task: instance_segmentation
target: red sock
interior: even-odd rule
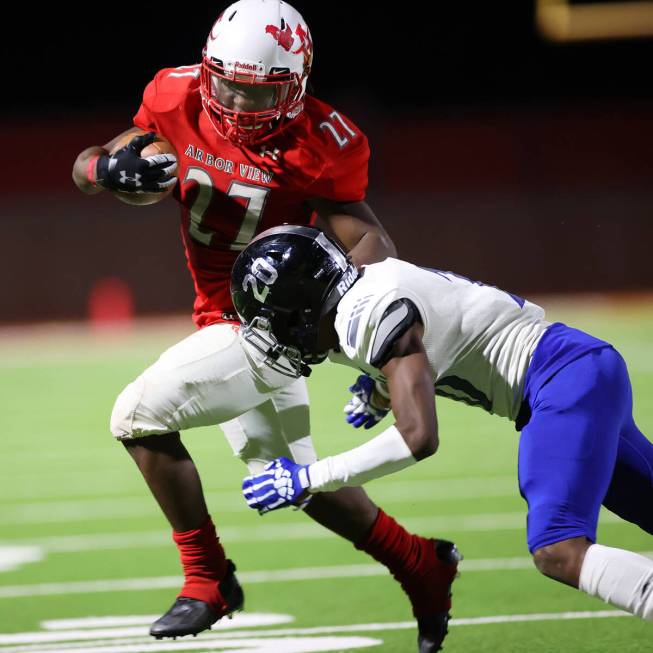
[[[179,596],[201,600],[209,604],[218,612],[222,611],[226,606],[225,602],[219,591],[218,584],[227,572],[227,564],[224,550],[217,536],[215,527],[210,516],[206,522],[198,529],[182,532],[173,532],[173,538],[179,550],[184,573],[185,581]]]
[[[380,563],[386,566],[410,598],[415,617],[426,616],[449,610],[451,606],[450,593],[450,586],[456,573],[457,565],[440,562],[436,554],[433,540],[409,533],[391,517],[379,509],[378,515],[371,529],[364,540],[356,544],[356,548],[367,553]]]

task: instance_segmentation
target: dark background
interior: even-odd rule
[[[310,26],[316,51],[312,79],[316,95],[343,111],[370,136],[371,149],[369,201],[398,244],[402,258],[457,271],[523,293],[652,289],[653,207],[652,40],[648,38],[576,43],[552,43],[541,36],[536,25],[534,0],[510,2],[344,3],[294,2]],[[3,97],[0,128],[3,143],[0,232],[3,247],[0,321],[78,318],[87,314],[90,294],[102,283],[115,278],[131,291],[138,314],[188,310],[193,296],[177,231],[177,211],[172,199],[154,207],[128,208],[107,195],[87,197],[78,192],[69,178],[75,155],[90,144],[101,144],[130,125],[144,86],[159,68],[198,62],[205,37],[225,3],[143,4],[24,6],[3,28]]]

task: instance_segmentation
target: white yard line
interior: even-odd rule
[[[48,631],[55,631],[96,628],[110,628],[130,626],[143,626],[148,625],[161,616],[159,613],[155,615],[140,615],[118,616],[92,617],[85,617],[74,619],[61,619],[45,620],[40,623],[42,628]],[[237,613],[229,623],[234,623],[234,619],[242,617],[242,613]]]
[[[119,591],[142,591],[146,590],[177,587],[181,587],[181,578],[176,576],[158,577],[135,579],[105,580],[72,582],[29,584],[0,587],[0,599],[10,599],[14,598],[53,595],[100,593]]]
[[[53,583],[27,584],[0,587],[0,599],[10,599],[35,596],[136,591],[145,591],[180,587],[183,579],[179,576],[164,576],[143,578],[115,579]],[[245,584],[289,582],[343,578],[384,576],[388,573],[384,566],[376,564],[309,567],[279,570],[266,570],[243,572],[238,572],[238,579]],[[462,573],[493,571],[502,571],[534,569],[531,557],[513,557],[511,558],[497,558],[464,560],[460,567]],[[653,551],[639,552],[648,557],[653,557]]]
[[[265,646],[265,638],[283,638],[356,633],[366,633],[399,630],[411,630],[415,628],[415,621],[365,623],[304,628],[284,628],[245,630],[234,630],[230,632],[220,632],[220,627],[214,632],[202,634],[198,640],[187,639],[174,642],[157,642],[146,636],[146,626],[139,629],[140,636],[125,636],[126,629],[71,630],[59,632],[45,632],[22,633],[0,636],[0,652],[5,653],[48,653],[74,650],[78,653],[134,653],[149,651],[200,650],[214,650],[219,647],[230,648],[242,645],[250,646],[247,650],[256,650],[256,643]],[[613,610],[595,611],[522,614],[512,615],[495,615],[471,618],[453,619],[450,623],[452,627],[567,620],[617,618],[632,616],[625,612]],[[90,640],[95,640],[94,646],[89,646]],[[42,649],[42,644],[50,644]],[[312,648],[310,650],[330,650]],[[374,644],[368,640],[368,646]]]
[[[170,531],[144,531],[142,532],[123,532],[88,535],[54,536],[15,540],[0,540],[0,546],[30,546],[39,547],[48,553],[75,553],[88,551],[119,550],[172,546]],[[423,517],[409,517],[401,520],[403,525],[410,530],[419,531],[426,535],[436,535],[444,536],[462,532],[478,532],[500,530],[523,530],[526,524],[526,510],[515,512]],[[337,536],[315,523],[307,520],[299,522],[279,522],[269,518],[259,526],[229,526],[221,527],[219,533],[222,540],[228,543],[240,542],[305,540],[335,538]],[[604,511],[600,520],[600,524],[625,523],[614,514]]]
[[[204,653],[229,650],[235,653],[301,653],[336,652],[345,650],[374,647],[383,644],[382,640],[356,636],[342,637],[323,636],[319,637],[258,637],[254,635],[239,639],[231,639],[207,637],[189,641],[169,641],[137,640],[137,644],[105,642],[92,642],[92,646],[78,647],[74,645],[35,647],[27,649],[34,653],[60,653],[64,651],[74,650],[78,653],[153,653],[173,651],[200,651]],[[8,653],[18,653],[24,649],[8,649]]]
[[[77,628],[72,628],[61,630],[7,634],[0,634],[0,645],[13,645],[35,643],[53,643],[74,640],[81,641],[88,640],[141,637],[148,634],[148,628],[152,621],[161,615],[151,617],[142,615],[137,618],[142,622],[135,626],[126,626],[124,617],[116,622],[120,625],[114,628],[107,624],[101,626]],[[261,626],[271,627],[289,623],[295,620],[292,615],[269,613],[243,613],[238,613],[231,619],[223,619],[213,626],[211,634],[218,636],[226,636],[228,631],[236,631],[240,633],[245,629],[249,629]],[[87,620],[78,620],[83,623]]]
[[[39,562],[45,557],[45,553],[41,547],[31,545],[21,546],[11,545],[5,546],[0,543],[0,572],[4,572],[13,571],[29,563]]]

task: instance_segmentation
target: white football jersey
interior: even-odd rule
[[[429,361],[436,394],[481,407],[488,411],[515,420],[520,408],[525,377],[534,349],[550,323],[544,320],[544,312],[541,307],[494,287],[481,284],[450,272],[421,268],[403,261],[390,258],[381,263],[365,266],[363,275],[346,293],[338,305],[335,324],[340,344],[340,352],[330,352],[330,359],[359,369],[378,379],[382,378],[380,371],[372,365],[391,341],[393,332],[409,312],[406,305],[396,300],[407,299],[415,305],[424,328],[423,342]]]

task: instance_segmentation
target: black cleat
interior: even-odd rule
[[[232,561],[228,560],[228,571],[224,578],[219,584],[219,590],[227,605],[223,613],[218,613],[204,601],[185,597],[178,597],[169,610],[161,617],[153,623],[150,629],[150,634],[158,640],[168,636],[174,638],[187,635],[196,635],[200,632],[208,629],[221,618],[243,608],[244,602],[244,595],[241,587],[234,573],[236,568]]]
[[[448,623],[450,616],[448,612],[444,612],[432,616],[419,618],[417,619],[418,629],[418,653],[435,653],[442,650],[442,644],[448,632]]]
[[[448,633],[448,623],[450,619],[450,612],[446,610],[434,614],[417,618],[418,632],[418,653],[435,653],[441,650],[443,642]],[[449,568],[450,584],[457,574],[457,565],[463,558],[453,543],[445,540],[432,540],[435,547],[436,558]],[[448,592],[450,606],[451,586],[449,583]]]

